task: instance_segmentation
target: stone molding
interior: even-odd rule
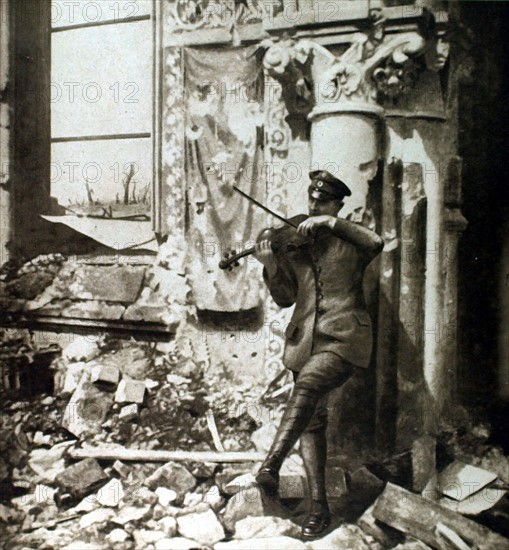
[[[429,50],[437,45],[436,35],[430,29],[428,38],[416,31],[388,34],[383,16],[379,13],[372,18],[372,25],[368,31],[355,34],[352,43],[343,54],[337,57],[324,47],[316,42],[308,39],[296,40],[288,38],[275,42],[271,39],[263,40],[260,47],[266,48],[263,65],[269,74],[283,85],[283,97],[290,113],[305,114],[311,120],[321,115],[343,112],[383,116],[385,105],[411,93],[421,73],[427,69],[436,72],[442,68],[446,58],[441,57],[442,65],[437,65],[435,56],[429,56]],[[427,63],[427,59],[433,59],[433,63]]]

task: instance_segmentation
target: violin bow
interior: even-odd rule
[[[250,201],[268,213],[273,216],[296,229],[298,228],[298,225],[288,220],[282,216],[274,212],[253,198],[242,191],[233,184],[233,189]]]

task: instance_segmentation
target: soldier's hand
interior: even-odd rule
[[[305,234],[303,235],[309,236],[313,235],[318,228],[324,226],[330,229],[334,228],[335,219],[333,216],[327,215],[322,215],[318,216],[312,216],[302,222],[297,229],[298,233]]]
[[[271,242],[268,240],[263,240],[255,244],[254,257],[260,262],[264,265],[268,272],[269,277],[274,274],[277,268],[277,264],[274,253],[271,246]]]

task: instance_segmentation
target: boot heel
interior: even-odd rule
[[[261,468],[255,477],[256,481],[268,495],[272,496],[276,495],[278,491],[279,481],[279,476],[278,472],[270,468]]]

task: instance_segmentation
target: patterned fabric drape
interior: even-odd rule
[[[186,143],[186,165],[188,229],[187,233],[188,249],[187,270],[193,293],[193,300],[199,309],[222,311],[239,311],[259,306],[261,280],[258,263],[251,257],[240,261],[240,266],[231,271],[221,271],[217,265],[225,252],[232,249],[239,251],[255,239],[262,228],[264,214],[232,189],[235,185],[261,202],[265,200],[265,175],[263,171],[263,70],[253,54],[253,48],[213,49],[186,48],[184,52]]]

